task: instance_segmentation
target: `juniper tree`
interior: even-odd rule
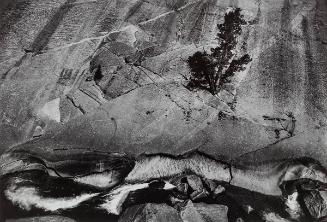
[[[192,74],[187,87],[194,88],[199,88],[207,90],[211,93],[214,94],[218,93],[224,83],[230,82],[235,73],[245,69],[245,65],[251,61],[251,57],[247,54],[240,56],[236,55],[235,49],[237,45],[237,37],[242,33],[242,25],[246,24],[240,8],[237,8],[233,10],[226,12],[224,18],[224,23],[218,25],[218,30],[217,37],[219,41],[219,45],[215,48],[211,48],[209,53],[205,51],[203,52],[198,51],[187,59]]]

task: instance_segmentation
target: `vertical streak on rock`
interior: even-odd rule
[[[262,31],[260,26],[261,12],[261,0],[258,3],[258,7],[256,16],[253,22],[254,28],[254,29],[253,33],[251,33],[253,36],[253,40],[254,44],[258,44],[253,47],[256,49],[253,54],[255,54],[252,56],[254,56],[253,60],[257,60],[259,64],[260,59],[261,55],[260,57],[262,46]]]
[[[32,52],[34,56],[35,55],[41,53],[48,44],[50,39],[65,16],[73,6],[73,3],[77,0],[67,0],[62,6],[58,8],[56,12],[51,16],[49,20],[36,37],[33,41],[31,45],[28,50]],[[7,79],[8,75],[13,68],[18,68],[28,56],[26,54],[18,60],[11,69],[10,69],[1,76],[1,80]],[[17,73],[18,69],[16,69],[14,73],[11,73],[11,76],[13,76]]]
[[[163,31],[162,35],[163,34],[162,46],[165,47],[169,44],[169,38],[171,38],[172,33],[174,25],[175,21],[176,23],[177,13],[172,13],[167,20],[168,20],[167,22],[167,26],[166,26],[167,28]]]
[[[318,94],[317,87],[319,83],[317,77],[317,73],[314,72],[314,67],[312,51],[310,39],[311,38],[309,33],[308,20],[305,16],[302,21],[301,27],[302,29],[304,40],[304,47],[305,65],[306,79],[305,100],[305,108],[306,112],[310,117],[314,117],[315,111],[314,113],[315,108],[314,108],[317,104]]]
[[[14,1],[8,0],[2,0],[0,6],[0,16],[2,13],[7,7],[10,3],[14,3]]]
[[[327,2],[323,0],[316,0],[316,5],[313,20],[304,19],[302,23],[303,34],[305,39],[305,49],[306,63],[307,81],[308,81],[306,89],[306,111],[310,117],[314,119],[318,117],[319,114],[323,114],[324,118],[325,116],[327,106],[326,103],[327,99],[326,98],[327,81],[326,79],[327,75],[326,71],[327,67],[326,52],[327,48],[326,44],[327,38],[326,32],[327,22]]]
[[[190,32],[188,38],[189,41],[192,42],[199,43],[200,41],[200,40],[202,29],[203,24],[206,11],[207,5],[205,2],[204,5],[203,3],[200,10],[198,11],[201,11],[197,14],[195,23]],[[196,10],[198,10],[197,7]]]
[[[1,0],[0,7],[0,49],[4,49],[7,41],[5,40],[4,40],[13,28],[14,30],[14,25],[20,20],[23,14],[23,13],[30,4],[30,1],[27,0],[25,1],[9,0],[10,1],[5,0],[5,1]],[[2,84],[3,80],[7,77],[9,70],[1,75],[0,78],[0,85]],[[23,60],[21,59],[17,62],[17,66],[19,66]],[[0,54],[0,58],[1,60],[1,56]]]
[[[290,69],[293,64],[292,45],[291,27],[291,11],[290,0],[284,0],[283,6],[281,10],[281,16],[280,33],[280,37],[277,51],[274,53],[277,53],[277,59],[275,56],[276,61],[272,61],[276,67],[272,76],[273,80],[273,102],[274,110],[278,112],[285,112],[290,105],[292,97],[292,92],[294,79],[293,74]]]
[[[254,24],[259,24],[262,12],[261,14],[261,0],[258,0],[257,3],[258,5],[257,12],[256,16],[254,20]]]
[[[144,2],[143,0],[139,0],[132,6],[131,6],[129,10],[126,14],[124,20],[125,21],[127,22],[141,7]]]
[[[0,80],[4,80],[7,79],[8,75],[13,68],[18,68],[28,56],[29,55],[25,54],[14,64],[15,65],[3,74],[2,75],[0,79]],[[4,82],[0,82],[0,86],[2,83]],[[16,69],[15,74],[17,71]]]
[[[67,0],[63,5],[59,7],[57,11],[54,13],[46,24],[43,28],[38,34],[36,38],[34,40],[30,47],[30,50],[35,54],[37,54],[41,52],[46,47],[49,42],[50,39],[60,24],[64,17],[70,10],[73,6],[73,3],[77,0]]]
[[[30,1],[28,0],[22,1],[12,0],[6,1],[8,0],[1,0],[0,7],[0,45],[2,42],[4,37],[8,34],[15,24],[21,17],[23,13],[24,10],[30,5]]]
[[[320,61],[322,66],[321,69],[323,71],[320,71],[321,75],[320,77],[321,81],[321,85],[320,89],[323,91],[321,97],[322,98],[320,106],[322,106],[324,114],[325,112],[326,114],[327,106],[327,72],[326,74],[327,66],[327,58],[326,60],[327,52],[327,1],[322,0],[318,0],[318,3],[316,4],[317,8],[320,8],[318,16],[322,17],[316,21],[318,26],[317,29],[320,30],[318,40],[319,38],[319,45],[318,49],[321,54],[321,56],[319,59],[319,63]]]
[[[239,3],[238,4],[238,0],[230,0],[229,2],[229,6],[232,7],[238,7]]]
[[[83,18],[80,24],[80,26],[77,30],[77,31],[72,40],[73,42],[77,42],[82,40],[84,38],[90,34],[92,35],[93,34],[95,30],[94,29],[99,21],[99,19],[105,9],[102,7],[97,7],[97,4],[92,4],[93,6],[91,13],[89,13],[88,8],[85,12],[85,18]],[[76,45],[71,47],[70,48],[68,52],[74,52],[77,46]],[[112,0],[105,3],[108,4],[104,7],[108,7],[106,6],[109,5],[111,6],[112,1],[113,2]],[[87,4],[89,3],[84,3]],[[73,0],[75,1],[77,0]]]
[[[67,17],[74,15],[75,11],[79,12],[83,10],[85,17],[79,17],[79,24],[77,29],[73,33],[72,37],[70,41],[75,42],[81,41],[83,39],[88,36],[92,36],[97,35],[102,31],[111,31],[109,30],[102,30],[104,24],[107,20],[106,19],[110,17],[116,17],[116,15],[113,16],[112,13],[114,6],[118,2],[115,0],[98,0],[95,4],[95,2],[84,3],[85,5],[81,7],[78,6],[71,11]],[[86,57],[83,61],[79,61],[80,55],[86,53],[90,50],[89,46],[76,44],[69,47],[63,54],[61,62],[63,66],[70,67],[78,67],[81,72],[78,73],[76,79],[82,80],[80,79],[84,75],[82,71],[88,66],[88,62],[90,57]],[[81,81],[75,81],[73,85],[78,86]],[[113,19],[115,24],[119,16],[118,16]],[[114,24],[109,27],[113,29]],[[77,0],[74,0],[72,4]],[[103,22],[103,18],[105,19]]]
[[[206,13],[202,30],[201,39],[202,44],[205,45],[209,44],[216,43],[217,27],[218,21],[217,17],[219,13],[219,6],[217,2],[219,2],[216,0],[208,0],[207,2]]]
[[[98,14],[96,18],[94,20],[94,25],[101,19],[103,20],[100,22],[100,26],[98,31],[111,31],[115,25],[118,19],[118,11],[119,9],[112,10],[110,7],[111,5],[111,1],[107,1],[100,2],[105,5],[101,6],[101,10]],[[112,13],[114,10],[114,14]]]
[[[261,5],[261,0],[259,0],[257,4],[258,4],[257,14],[253,22],[254,29],[251,33],[253,44],[254,49],[252,58],[253,58],[251,69],[254,76],[253,81],[257,83],[253,84],[256,88],[256,92],[259,98],[267,99],[271,98],[271,85],[270,83],[271,81],[269,77],[269,72],[267,68],[267,60],[272,59],[269,47],[273,47],[269,41],[275,36],[269,36],[266,34],[268,25],[270,20],[266,21],[269,17],[266,13],[262,16]]]

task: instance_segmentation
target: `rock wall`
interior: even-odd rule
[[[204,1],[182,0],[151,1],[97,0],[14,0],[0,3],[0,120],[0,152],[10,147],[25,142],[19,149],[34,149],[51,153],[66,152],[73,149],[131,153],[158,152],[180,153],[192,149],[199,149],[216,156],[221,155],[230,160],[257,161],[299,156],[310,156],[319,160],[326,166],[327,149],[326,130],[326,87],[327,49],[326,21],[327,5],[324,0],[309,1],[301,0],[250,0],[246,1],[228,0],[208,0]],[[239,38],[240,50],[244,50],[253,58],[246,70],[237,74],[232,84],[228,85],[216,96],[203,91],[191,91],[185,87],[190,74],[186,59],[196,51],[206,50],[217,45],[217,23],[221,23],[228,7],[240,7],[248,23]]]

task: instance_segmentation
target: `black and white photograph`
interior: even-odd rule
[[[0,222],[327,222],[327,0],[0,0]]]

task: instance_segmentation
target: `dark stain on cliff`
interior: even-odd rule
[[[255,18],[251,21],[249,21],[249,25],[255,25],[259,24],[261,16],[261,0],[259,0],[257,4],[258,4],[257,13]],[[257,29],[256,28],[255,33],[257,33]],[[257,39],[253,40],[256,42]]]
[[[239,3],[238,0],[230,0],[229,2],[229,6],[232,7],[238,7]]]
[[[96,10],[94,18],[91,20],[91,24],[87,27],[96,27],[96,31],[99,32],[107,32],[112,30],[115,26],[119,20],[119,12],[120,8],[122,8],[126,5],[122,2],[116,2],[104,0],[98,0],[96,4],[97,4],[95,10]]]
[[[30,1],[26,0],[27,1],[11,0],[1,0],[0,7],[0,43],[2,42],[4,37],[8,34],[15,24],[19,21],[23,14],[23,13],[30,4]]]
[[[106,16],[101,23],[100,27],[100,31],[108,31],[112,30],[114,26],[118,20],[118,16],[108,15],[110,16]]]
[[[327,40],[327,13],[327,2],[324,0],[316,0],[315,8],[311,17],[308,16],[307,21],[303,21],[302,25],[304,38],[306,39],[306,46],[305,50],[306,56],[306,67],[308,83],[307,84],[307,110],[312,117],[314,117],[313,114],[317,113],[317,110],[324,115],[327,109],[326,102],[326,94],[325,90],[327,86],[327,75],[326,71],[327,67],[326,53],[327,49],[325,43]],[[314,109],[316,110],[314,113]]]
[[[41,53],[48,44],[50,39],[60,24],[64,17],[70,10],[73,6],[73,3],[77,0],[67,0],[63,5],[59,7],[55,13],[54,13],[46,24],[43,28],[38,34],[36,38],[34,40],[30,47],[30,50],[34,53],[32,54],[36,54]]]
[[[124,21],[128,21],[141,7],[144,2],[143,0],[140,0],[138,1],[131,7],[130,8],[128,12],[127,12],[125,17],[124,20]]]
[[[11,68],[1,76],[2,80],[6,79],[11,70],[20,66],[27,57],[27,53],[31,53],[32,55],[36,55],[41,53],[49,43],[50,39],[60,24],[64,17],[70,10],[73,6],[73,3],[77,0],[67,0],[63,5],[59,7],[55,13],[54,13],[46,24],[42,29],[37,35],[28,49],[24,49],[26,53],[26,54],[19,59],[14,65],[12,68]],[[11,75],[14,76],[17,71]]]
[[[173,25],[176,20],[177,15],[176,13],[172,13],[167,20],[168,20],[167,22],[167,26],[165,27],[167,27],[162,33],[163,37],[162,44],[162,46],[166,47],[169,42],[169,39],[171,35],[173,27]]]
[[[192,42],[199,43],[199,42],[201,38],[202,29],[204,21],[204,19],[206,12],[207,4],[203,4],[199,10],[200,11],[197,15],[196,20],[193,27],[190,32],[188,38],[189,41]],[[198,11],[198,7],[197,6],[195,10]]]
[[[1,80],[3,80],[7,79],[8,76],[12,69],[13,70],[14,68],[18,68],[28,56],[27,55],[26,53],[25,55],[24,55],[15,63],[13,67],[12,67],[3,74],[1,76]],[[18,71],[16,70],[14,74]],[[2,82],[1,83],[2,85]]]
[[[277,48],[274,53],[278,53],[274,57],[273,66],[275,66],[273,70],[272,76],[273,82],[273,100],[274,108],[278,111],[283,112],[287,111],[284,109],[287,109],[292,101],[292,92],[295,87],[294,82],[294,76],[295,74],[292,70],[294,66],[294,52],[292,46],[292,37],[290,32],[291,28],[291,8],[289,0],[284,0],[283,6],[281,11],[280,30]]]
[[[301,23],[305,45],[305,62],[306,80],[305,101],[305,109],[309,116],[313,116],[315,108],[313,107],[317,106],[316,101],[319,97],[319,92],[318,94],[317,88],[319,81],[317,78],[317,74],[319,74],[314,71],[314,66],[313,57],[310,39],[311,39],[309,31],[309,23],[307,18],[303,16],[302,25]]]
[[[9,4],[14,2],[16,1],[6,0],[2,0],[0,6],[0,16],[2,14],[5,9],[6,9]]]

